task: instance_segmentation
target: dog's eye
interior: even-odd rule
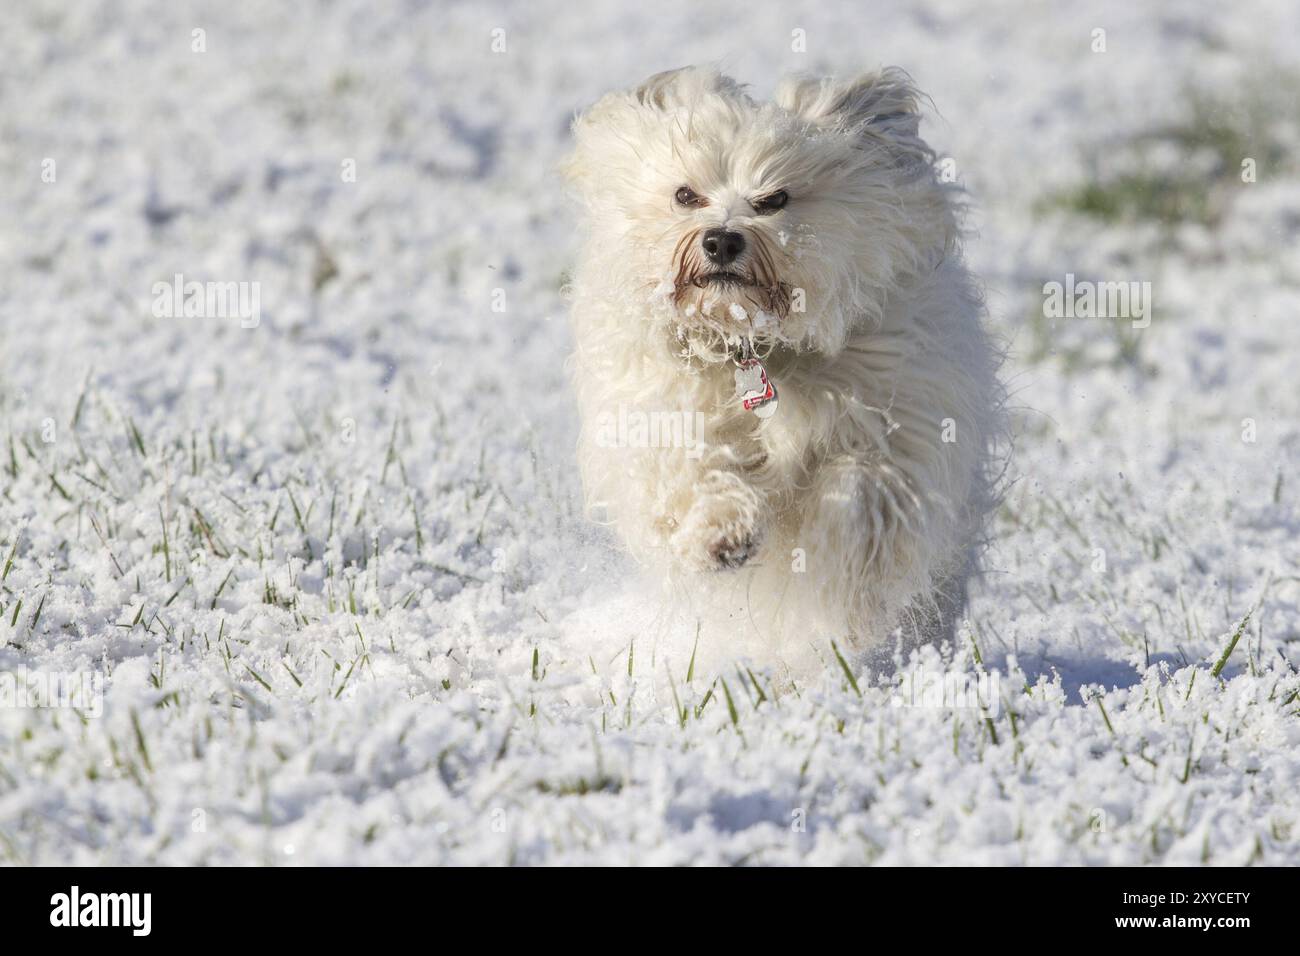
[[[688,186],[681,186],[676,190],[675,197],[676,202],[680,205],[688,207],[698,207],[707,205],[707,200],[703,197],[699,196],[695,191]]]
[[[757,199],[752,200],[751,204],[756,213],[763,214],[768,214],[778,211],[787,204],[789,198],[787,191],[781,190]]]

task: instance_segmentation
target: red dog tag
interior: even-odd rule
[[[769,379],[766,368],[760,360],[753,357],[736,360],[735,374],[736,392],[746,410],[752,411],[759,419],[767,419],[775,413],[778,401],[776,389]]]

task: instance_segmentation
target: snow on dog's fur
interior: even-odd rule
[[[932,152],[919,137],[918,94],[904,73],[891,69],[842,81],[794,76],[781,82],[773,103],[756,102],[736,82],[712,69],[688,68],[654,76],[635,90],[606,95],[574,122],[575,149],[566,169],[584,204],[589,235],[574,279],[575,377],[583,424],[579,458],[589,506],[613,523],[634,555],[663,570],[689,594],[739,609],[772,643],[777,655],[825,635],[861,648],[878,642],[900,627],[922,637],[948,629],[960,609],[983,521],[992,500],[988,460],[1001,418],[996,353],[982,328],[982,299],[958,252],[959,192],[935,177]],[[737,397],[737,363],[751,352],[760,359],[777,393],[776,410],[762,419]],[[612,422],[671,421],[702,421],[702,431],[612,427]]]

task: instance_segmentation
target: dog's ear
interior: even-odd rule
[[[687,104],[706,94],[745,97],[744,86],[714,67],[704,66],[687,66],[653,75],[637,86],[633,92],[634,99],[642,105],[664,110]]]
[[[588,192],[608,175],[608,158],[617,150],[625,150],[628,143],[633,142],[647,123],[659,123],[661,113],[691,107],[703,97],[712,94],[748,99],[743,86],[713,67],[703,66],[688,66],[655,74],[631,89],[607,94],[589,108],[576,116],[572,127],[575,144],[573,155],[561,167],[561,171],[580,191]]]
[[[796,75],[783,78],[774,97],[779,106],[813,124],[842,129],[847,132],[891,141],[910,151],[926,149],[919,137],[921,95],[906,72],[896,67],[890,67],[876,73],[863,74],[847,80]]]
[[[680,81],[696,70],[692,66],[687,66],[654,74],[636,87],[631,95],[642,105],[649,106],[659,109],[665,109],[672,105],[676,98],[675,89]]]
[[[587,196],[601,180],[607,164],[601,160],[612,144],[628,141],[635,123],[634,117],[637,108],[627,92],[621,91],[606,94],[589,107],[575,115],[572,123],[573,149],[560,166],[561,174],[577,189],[579,196]]]
[[[642,109],[629,91],[619,91],[606,94],[589,107],[575,115],[572,124],[573,147],[569,155],[560,165],[560,172],[576,190],[578,197],[590,200],[600,185],[606,182],[613,172],[610,160],[638,136],[638,114]]]
[[[595,162],[586,160],[586,154],[598,155],[601,149],[611,145],[608,141],[597,143],[607,135],[625,141],[632,139],[639,122],[638,115],[650,111],[663,111],[682,101],[680,86],[690,79],[698,80],[696,68],[688,66],[655,74],[631,89],[608,93],[574,118],[572,128],[575,144],[574,154],[561,166],[561,170],[570,181],[580,188],[589,185],[590,173],[594,171]]]

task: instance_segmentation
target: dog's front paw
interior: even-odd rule
[[[714,566],[719,569],[731,570],[742,567],[758,550],[760,543],[756,535],[752,534],[738,540],[724,537],[715,542],[710,550]]]
[[[749,509],[730,499],[717,498],[697,500],[670,538],[670,549],[679,565],[691,571],[713,571],[739,569],[756,554],[761,543],[761,537]]]

